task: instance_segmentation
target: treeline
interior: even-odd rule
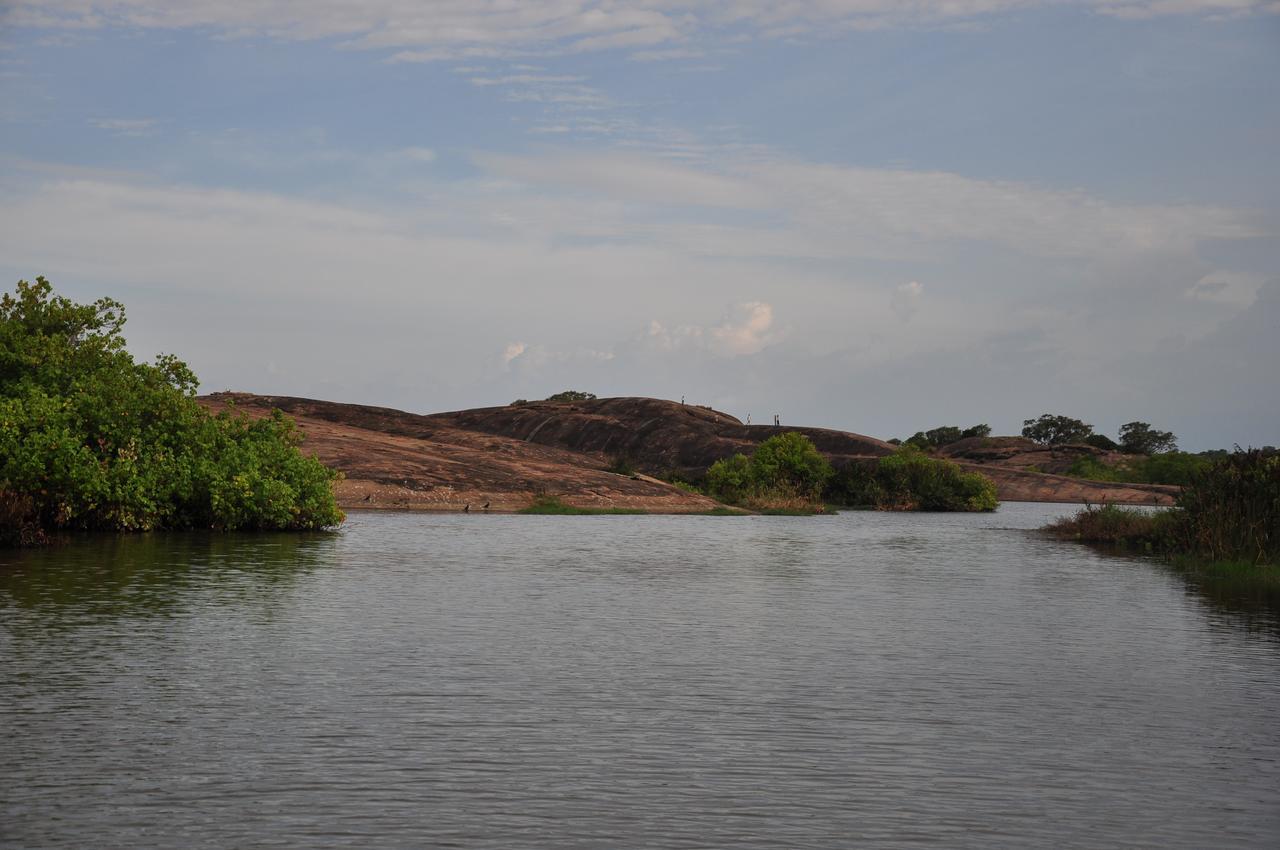
[[[702,484],[706,493],[723,502],[756,510],[815,512],[827,504],[885,510],[960,511],[991,511],[998,506],[995,485],[983,475],[965,472],[950,461],[931,458],[912,447],[904,447],[891,456],[865,462],[852,462],[836,470],[804,434],[789,432],[764,440],[751,455],[738,454],[718,461],[710,467]]]
[[[303,435],[280,413],[256,421],[235,413],[211,415],[195,401],[196,377],[180,359],[164,354],[153,363],[136,363],[125,347],[123,305],[108,298],[84,305],[56,295],[42,276],[33,283],[22,281],[0,300],[0,545],[30,545],[45,542],[52,533],[75,530],[135,531],[168,528],[259,529],[316,529],[334,526],[344,520],[331,489],[338,474],[298,452]]]

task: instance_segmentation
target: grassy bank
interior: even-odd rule
[[[1272,588],[1280,584],[1280,455],[1254,451],[1237,451],[1192,476],[1173,509],[1154,512],[1108,506],[1086,508],[1074,516],[1057,521],[1044,530],[1059,538],[1103,545],[1122,550],[1162,555],[1179,570],[1205,578],[1238,580]]]
[[[583,508],[565,504],[559,497],[550,496],[537,497],[532,504],[518,511],[519,514],[538,515],[638,515],[649,513],[643,510],[631,508]]]

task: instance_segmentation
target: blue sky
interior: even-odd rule
[[[739,414],[899,437],[938,424],[986,422],[1009,434],[1043,411],[1080,416],[1107,433],[1136,418],[1176,431],[1188,449],[1280,442],[1280,167],[1280,3],[1269,0],[822,0],[818,2],[365,1],[317,4],[286,0],[21,0],[0,6],[0,267],[11,281],[43,274],[76,299],[111,294],[129,307],[131,348],[142,357],[172,350],[191,362],[208,390],[229,388],[439,410],[541,397],[563,388],[688,399]]]

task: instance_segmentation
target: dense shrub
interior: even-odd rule
[[[711,466],[706,475],[705,486],[709,493],[724,502],[762,509],[781,508],[799,510],[821,504],[824,489],[833,472],[829,462],[814,446],[809,438],[797,432],[789,432],[771,437],[761,443],[750,457],[740,454],[719,460]]]
[[[593,393],[571,390],[567,390],[549,396],[545,401],[556,402],[566,402],[583,401],[595,399],[597,396]]]
[[[990,511],[998,507],[995,485],[982,474],[965,472],[953,462],[928,457],[909,446],[872,464],[851,463],[839,472],[828,490],[830,500],[840,504],[869,507],[885,510],[959,511]]]
[[[1235,452],[1194,473],[1173,510],[1155,513],[1110,507],[1088,508],[1076,516],[1048,527],[1057,536],[1093,542],[1138,546],[1172,555],[1190,555],[1214,561],[1246,561],[1256,564],[1280,563],[1280,456],[1256,450]]]
[[[1190,484],[1194,476],[1212,466],[1212,458],[1205,455],[1175,452],[1147,456],[1133,456],[1116,465],[1107,464],[1092,456],[1084,456],[1076,460],[1068,469],[1068,475],[1094,480],[1133,483],[1162,484],[1184,486]]]
[[[107,298],[85,306],[55,295],[46,279],[39,278],[0,298],[0,543],[30,543],[56,529],[142,530],[179,527],[307,529],[334,526],[343,519],[331,493],[336,474],[298,452],[302,436],[280,413],[258,422],[230,413],[212,417],[195,401],[196,376],[174,356],[160,356],[154,364],[136,363],[125,348],[123,306]]]
[[[1280,563],[1280,455],[1260,450],[1237,451],[1195,475],[1178,499],[1178,505],[1187,517],[1186,534],[1182,550],[1216,560],[1248,560],[1257,563]]]

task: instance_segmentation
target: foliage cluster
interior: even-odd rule
[[[1082,442],[1093,433],[1092,426],[1080,420],[1062,415],[1046,413],[1035,419],[1024,420],[1024,426],[1021,432],[1023,436],[1041,444],[1054,446]]]
[[[303,436],[282,413],[256,421],[228,413],[212,417],[193,398],[198,380],[183,362],[164,354],[152,364],[135,362],[125,348],[123,306],[109,298],[83,305],[53,294],[52,286],[42,276],[33,283],[19,282],[15,292],[0,299],[0,544],[36,544],[56,530],[146,530],[159,528],[312,529],[334,526],[344,519],[331,490],[337,475],[297,450]]]
[[[740,453],[717,461],[707,471],[705,486],[709,494],[726,503],[745,506],[755,509],[781,509],[808,511],[821,505],[825,488],[834,473],[831,465],[806,436],[797,432],[787,432],[769,438],[758,445],[750,457]]]
[[[1151,455],[1176,451],[1177,447],[1176,436],[1171,432],[1155,429],[1149,423],[1138,421],[1128,422],[1119,429],[1119,443],[1104,435],[1094,433],[1092,426],[1080,420],[1057,414],[1044,414],[1037,418],[1025,420],[1021,435],[1044,445],[1054,446],[1075,443],[1083,443],[1108,451],[1122,451],[1129,454]]]
[[[957,426],[942,426],[925,431],[916,432],[913,436],[907,439],[903,444],[923,450],[945,446],[972,437],[988,437],[991,433],[991,427],[986,424],[980,424],[964,429]]]
[[[567,390],[549,396],[545,401],[556,402],[566,402],[583,401],[595,399],[597,396],[593,393],[571,390]]]
[[[1210,456],[1177,451],[1147,456],[1140,455],[1129,457],[1117,464],[1108,464],[1092,456],[1081,456],[1069,467],[1067,475],[1094,480],[1128,483],[1142,483],[1187,486],[1195,476],[1209,468],[1213,462]]]
[[[992,511],[999,506],[994,482],[980,474],[966,472],[950,461],[929,457],[912,447],[904,447],[892,455],[880,459],[872,465],[851,463],[838,472],[827,491],[829,499],[838,504],[876,508],[882,510],[960,511]]]
[[[1119,433],[1121,451],[1132,454],[1153,454],[1175,451],[1177,447],[1175,435],[1171,432],[1154,429],[1149,423],[1134,421],[1121,426]]]
[[[1246,561],[1256,564],[1280,563],[1280,455],[1260,450],[1238,451],[1193,474],[1173,510],[1155,513],[1110,507],[1091,508],[1048,528],[1059,537],[1120,545],[1130,545],[1174,555],[1188,555],[1215,561]]]

